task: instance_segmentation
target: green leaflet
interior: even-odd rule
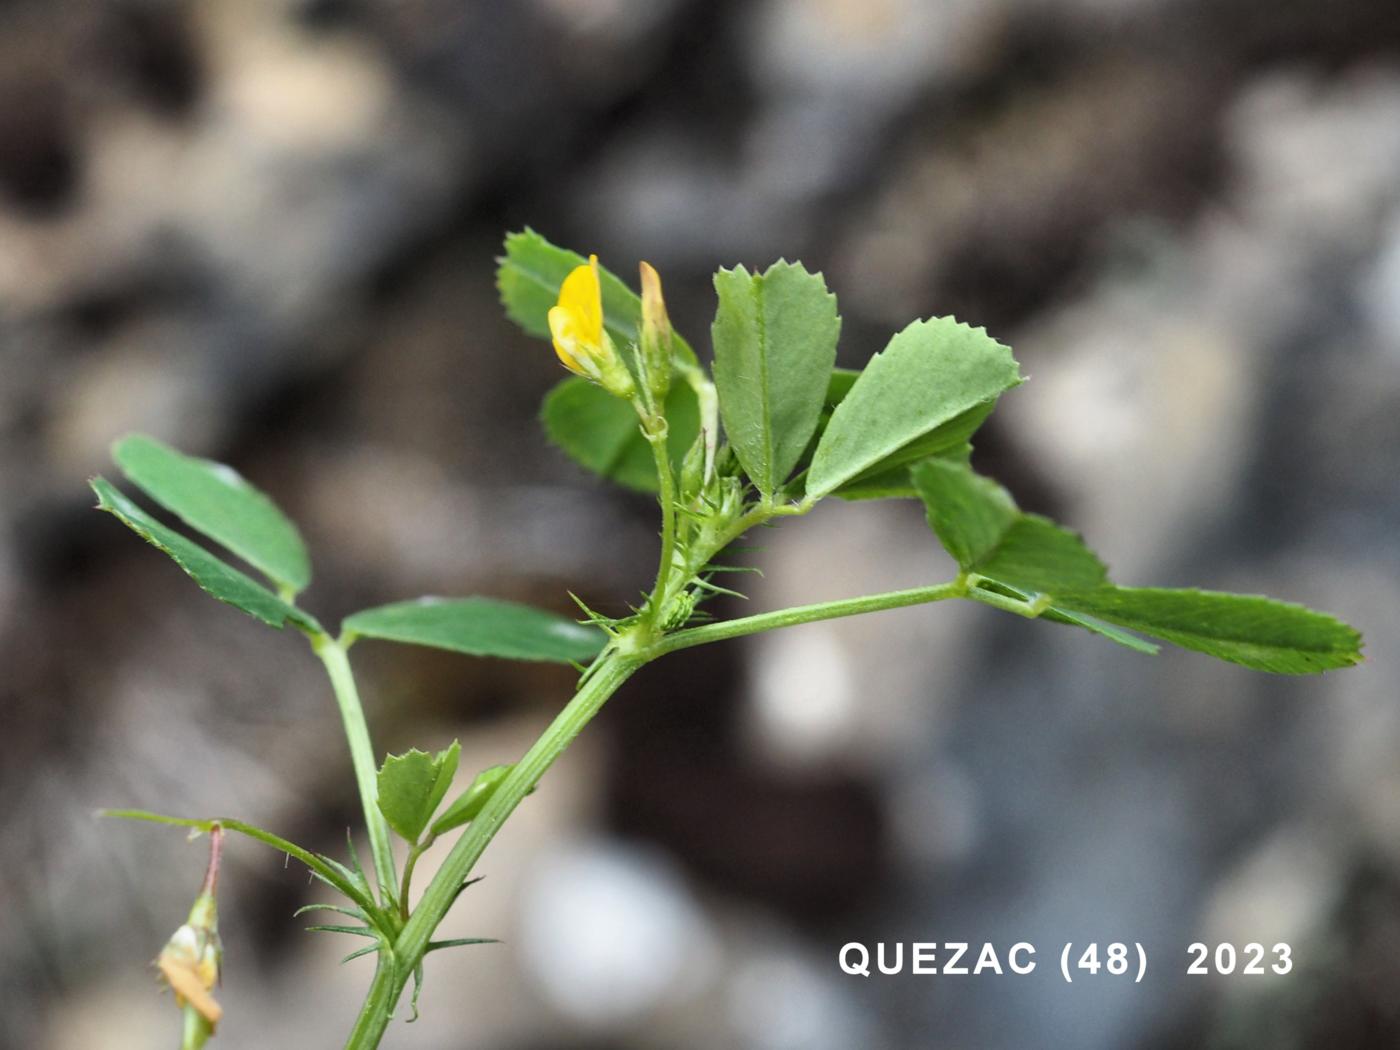
[[[1021,512],[1004,488],[963,464],[935,459],[912,468],[911,477],[926,505],[929,523],[946,550],[972,578],[972,597],[997,596],[1023,604],[1025,611],[1058,623],[1083,627],[1127,647],[1150,652],[1156,649],[1120,628],[1130,629],[1252,669],[1289,674],[1307,674],[1358,662],[1360,637],[1352,628],[1323,613],[1261,597],[1192,590],[1118,587],[1109,582],[1104,566],[1076,535],[1041,517]]]
[[[713,279],[719,303],[712,329],[715,383],[718,389],[725,432],[744,470],[762,494],[771,495],[779,490],[798,462],[818,423],[834,363],[840,327],[835,298],[820,275],[812,275],[801,265],[779,261],[762,274],[752,274],[743,267],[718,271]]]
[[[185,537],[156,521],[103,478],[97,477],[90,483],[99,500],[98,507],[111,513],[144,539],[168,555],[207,593],[219,600],[231,604],[272,627],[280,628],[289,621],[309,633],[320,633],[321,627],[313,617],[283,600],[262,585]]]
[[[512,763],[491,767],[478,773],[466,790],[448,806],[431,828],[432,834],[437,836],[474,820],[502,782],[514,767]]]
[[[868,468],[836,489],[831,495],[849,501],[859,501],[890,498],[917,499],[918,495],[909,476],[909,467],[925,458],[936,457],[968,462],[973,449],[969,440],[995,407],[995,401],[988,401],[961,413],[923,437]],[[798,464],[805,472],[835,408],[844,399],[861,373],[857,370],[838,368],[832,370],[817,430]],[[803,476],[800,472],[793,482],[794,487]]]
[[[554,245],[531,229],[507,235],[504,244],[505,254],[498,259],[497,285],[506,314],[530,335],[549,339],[548,311],[556,304],[560,285],[572,270],[588,261],[586,257]],[[623,352],[639,339],[641,304],[639,296],[624,282],[605,268],[599,266],[605,328]],[[673,346],[678,357],[693,364],[696,358],[689,344],[677,333],[673,335]]]
[[[416,843],[450,787],[458,765],[460,746],[456,740],[448,748],[432,756],[418,749],[386,757],[377,777],[378,805],[390,827],[409,843]]]
[[[833,412],[813,456],[806,483],[807,499],[822,498],[870,471],[882,471],[894,456],[919,441],[936,435],[951,447],[963,444],[982,419],[958,419],[983,407],[1022,379],[1009,349],[978,330],[947,317],[912,323],[892,339],[884,351],[875,355]],[[939,427],[952,427],[951,432],[939,435]]]
[[[1282,674],[1307,674],[1354,665],[1360,661],[1361,636],[1355,629],[1331,616],[1296,604],[1255,596],[1189,589],[1110,587],[1084,593],[1066,593],[1063,604],[1078,611],[1214,657],[1257,670]]]
[[[1022,514],[1007,527],[994,547],[978,560],[974,571],[1030,593],[1057,595],[1066,590],[1083,590],[1108,585],[1107,570],[1096,555],[1086,547],[1078,535],[1039,515]]]
[[[458,599],[424,598],[395,603],[356,613],[343,621],[342,628],[347,640],[362,637],[428,646],[478,656],[570,663],[593,659],[607,640],[602,630],[518,603],[480,597]]]
[[[113,445],[113,457],[128,479],[192,528],[213,539],[273,580],[279,587],[293,594],[307,587],[312,574],[306,548],[294,524],[263,494],[227,465],[188,456],[151,437],[139,434],[126,436]]]
[[[1022,515],[1009,492],[994,480],[978,474],[970,468],[944,463],[926,463],[913,469],[912,477],[924,499],[929,523],[947,551],[964,571],[976,571],[982,560],[994,551],[1007,531]]]
[[[658,491],[656,468],[650,445],[641,432],[637,412],[628,402],[613,396],[599,386],[580,377],[568,377],[554,387],[546,397],[540,415],[549,438],[580,466],[629,488],[649,492]],[[667,445],[672,462],[677,467],[699,432],[699,406],[694,390],[685,382],[676,382],[667,396],[666,410],[669,426]]]

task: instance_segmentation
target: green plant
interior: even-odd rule
[[[476,862],[515,808],[613,693],[645,664],[681,649],[809,622],[956,598],[979,602],[1020,616],[1077,627],[1139,652],[1155,653],[1154,637],[1256,670],[1305,675],[1358,662],[1358,632],[1325,614],[1251,595],[1117,586],[1078,536],[1045,518],[1022,512],[1004,488],[970,467],[970,440],[1001,394],[1023,381],[1009,349],[978,330],[945,317],[913,322],[859,372],[834,367],[841,318],[821,276],[783,261],[758,274],[740,267],[717,272],[713,380],[669,321],[656,272],[642,263],[642,296],[597,265],[528,231],[508,237],[497,277],[505,310],[530,334],[552,338],[559,359],[573,372],[544,399],[543,421],[550,438],[581,466],[629,488],[656,494],[661,516],[658,573],[642,601],[624,617],[608,617],[582,604],[582,622],[489,598],[419,599],[356,613],[333,635],[296,601],[310,579],[310,561],[295,526],[264,496],[227,467],[186,456],[148,437],[129,436],[114,445],[116,465],[155,503],[250,566],[266,584],[157,520],[101,477],[92,482],[101,506],[172,558],[209,594],[270,625],[301,630],[326,668],[342,718],[363,807],[374,880],[362,869],[352,840],[344,863],[237,820],[176,818],[128,810],[111,814],[251,837],[295,857],[344,901],[312,905],[349,921],[311,927],[366,939],[352,955],[376,954],[376,974],[345,1046],[356,1050],[377,1046],[411,978],[414,1012],[427,954],[471,942],[434,940],[438,925],[472,879]],[[458,762],[457,742],[434,754],[416,750],[377,761],[347,655],[359,638],[432,646],[472,655],[574,663],[581,672],[576,694],[521,759],[483,771],[444,808]],[[958,568],[948,582],[722,620],[709,616],[705,601],[730,591],[715,581],[735,569],[716,560],[739,536],[778,519],[801,516],[825,499],[921,499],[932,531]],[[211,873],[203,895],[204,950],[179,978],[188,989],[195,973],[208,991],[217,971]],[[456,836],[445,862],[414,902],[411,878],[421,853],[442,836]],[[180,997],[186,1013],[185,1047],[202,1046],[217,1019],[197,993]],[[396,863],[393,837],[407,845],[402,871]]]

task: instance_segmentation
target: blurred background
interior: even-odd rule
[[[303,524],[318,574],[306,601],[323,620],[419,593],[492,594],[570,611],[566,588],[617,611],[649,580],[656,539],[651,501],[604,487],[547,446],[534,419],[541,396],[562,374],[551,352],[503,321],[491,282],[501,234],[526,223],[628,275],[642,257],[662,270],[676,323],[704,346],[716,265],[799,257],[826,274],[845,315],[841,363],[857,367],[913,316],[954,313],[1011,343],[1032,381],[1008,396],[980,439],[977,461],[1036,509],[1079,527],[1124,582],[1258,590],[1335,611],[1366,631],[1368,663],[1317,679],[1274,679],[1171,650],[1146,659],[1089,636],[972,607],[936,606],[802,628],[673,657],[630,682],[491,848],[447,932],[505,941],[434,956],[416,1025],[392,1027],[388,1048],[984,1048],[1393,1048],[1400,1035],[1400,604],[1400,7],[1389,0],[211,0],[6,1],[0,11],[0,1047],[46,1050],[175,1046],[178,1016],[147,965],[189,908],[206,853],[174,829],[96,822],[99,805],[238,816],[339,856],[358,804],[328,684],[303,644],[209,600],[167,561],[92,507],[86,485],[116,435],[137,428],[237,466]],[[221,892],[226,955],[220,1047],[338,1047],[373,968],[338,938],[300,932],[292,910],[327,894],[260,845],[232,842]],[[363,642],[354,653],[377,743],[386,750],[463,743],[462,775],[518,756],[568,695],[571,672]],[[913,503],[828,507],[763,537],[746,611],[940,580],[950,572]],[[851,977],[836,965],[845,942],[1021,941],[1041,947],[1034,977]],[[1187,944],[1289,941],[1298,967],[1288,978],[1186,977]],[[1063,942],[1141,941],[1151,955],[1148,979],[1059,980],[1053,963]]]

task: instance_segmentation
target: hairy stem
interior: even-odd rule
[[[966,596],[966,586],[955,581],[933,586],[896,591],[789,608],[686,629],[667,636],[654,645],[648,655],[654,657],[682,649],[789,626],[932,602]]]
[[[313,648],[325,666],[332,685],[342,718],[358,786],[382,901],[391,903],[397,897],[397,882],[387,823],[378,807],[377,784],[377,764],[363,710],[344,646],[325,635],[313,639]]]
[[[604,655],[576,694],[492,794],[488,802],[453,847],[427,888],[394,945],[394,969],[387,993],[379,970],[345,1050],[375,1050],[387,1024],[387,1014],[391,1012],[410,976],[421,961],[434,931],[442,921],[482,853],[523,798],[533,789],[550,766],[623,683],[644,663],[642,659],[613,652]]]

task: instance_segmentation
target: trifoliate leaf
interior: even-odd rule
[[[802,265],[778,261],[760,276],[741,267],[716,272],[714,281],[719,307],[711,330],[715,356],[714,373],[724,425],[730,444],[747,474],[762,494],[773,495],[792,472],[813,434],[821,414],[835,358],[840,323],[835,300],[821,276],[809,273]]]
[[[872,469],[881,468],[897,454],[970,412],[975,412],[1021,381],[1011,350],[987,336],[983,329],[973,329],[947,317],[915,322],[896,335],[883,352],[875,355],[834,410],[814,454],[805,485],[808,498],[821,498]],[[945,438],[950,447],[962,444],[981,421],[978,417],[970,429],[964,420]]]
[[[279,628],[290,622],[309,632],[320,633],[320,625],[310,615],[286,602],[262,585],[187,538],[158,522],[101,477],[92,480],[91,485],[99,500],[98,507],[111,513],[144,539],[168,555],[207,593],[219,600],[231,604],[267,624]]]
[[[455,740],[449,747],[433,756],[416,749],[386,758],[377,776],[378,805],[390,827],[409,843],[416,843],[450,787],[458,763],[460,746]]]
[[[986,591],[1022,603],[1027,612],[1058,623],[1082,627],[1127,647],[1151,653],[1157,648],[1122,629],[1127,628],[1243,666],[1276,673],[1305,674],[1357,663],[1361,638],[1352,628],[1323,613],[1261,597],[1192,590],[1117,587],[1109,582],[1103,565],[1075,534],[1042,517],[1022,513],[1001,485],[949,460],[932,460],[914,467],[910,474],[927,507],[929,523],[947,551],[973,579],[973,598]]]
[[[269,577],[279,587],[293,594],[305,588],[312,578],[308,554],[296,526],[266,496],[226,465],[186,455],[146,435],[130,435],[113,444],[113,457],[126,476],[156,502]]]
[[[359,612],[346,619],[341,626],[347,638],[364,637],[433,647],[478,656],[571,663],[592,659],[602,648],[607,638],[600,629],[521,604],[480,597],[456,599],[428,598],[400,602]]]
[[[570,377],[557,384],[546,397],[540,414],[549,439],[582,467],[633,490],[657,492],[658,484],[653,452],[640,429],[638,414],[629,402],[615,397],[592,382],[579,377]],[[675,383],[668,394],[665,410],[669,426],[667,449],[676,470],[699,432],[699,406],[694,390],[686,383]]]

